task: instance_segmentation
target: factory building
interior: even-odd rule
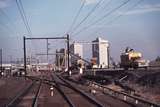
[[[109,46],[109,42],[106,40],[101,39],[103,38],[98,37],[96,40],[92,41],[92,56],[95,60],[96,58],[96,60],[98,67],[103,68],[108,67],[108,66],[109,60],[108,62],[109,54],[108,50]]]
[[[71,64],[76,64],[77,63],[79,59],[83,57],[83,48],[82,44],[77,43],[73,43],[73,45],[72,43],[70,47],[71,57]],[[76,57],[77,55],[79,57]],[[76,56],[74,56],[75,54]],[[74,55],[73,56],[73,54],[74,54]]]

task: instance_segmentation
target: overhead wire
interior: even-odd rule
[[[97,10],[98,14],[99,14],[105,11],[106,12],[106,11],[109,11],[109,9],[106,9],[107,7],[109,7],[110,4],[112,3],[113,0],[108,0],[107,2],[106,1],[103,1],[104,2],[104,4],[101,9],[101,7],[99,12]],[[101,16],[96,14],[97,15],[92,18],[92,20],[89,22],[88,23],[92,23],[93,21],[96,20],[96,19],[98,16]],[[105,3],[106,2],[106,3]]]
[[[26,23],[28,27],[30,33],[32,36],[32,32],[30,27],[29,24],[26,14],[26,12],[25,11],[21,0],[19,0],[20,5],[22,9],[23,14],[26,21]]]
[[[0,24],[3,25],[3,27],[2,26],[0,26],[1,28],[4,29],[6,32],[9,32],[9,34],[16,33],[8,26],[4,22],[0,21]],[[11,32],[13,32],[11,33]],[[5,29],[4,28],[5,28]],[[10,32],[9,31],[10,31]]]
[[[104,8],[103,6],[101,10],[105,10],[110,4],[113,0],[109,0],[104,6]]]
[[[80,30],[74,34],[73,33],[74,37],[80,33],[88,29],[92,26],[98,23],[103,20],[104,20],[104,18],[108,17],[108,16],[116,11],[120,8],[127,4],[130,0],[127,0],[125,1],[117,7],[113,9],[108,13],[104,15],[92,23],[85,27]]]
[[[16,3],[21,16],[23,22],[28,33],[28,35],[26,36],[32,37],[32,32],[30,27],[28,21],[25,10],[24,9],[23,5],[21,0],[16,0]],[[31,46],[32,44],[34,48],[34,52],[36,53],[36,50],[35,45],[33,45],[33,41],[31,41]],[[28,50],[30,51],[32,50]],[[30,52],[30,53],[31,53],[32,52]]]
[[[123,16],[128,12],[132,10],[133,9],[142,2],[145,0],[138,0],[134,5],[130,7],[123,13],[121,13],[117,16],[108,22],[103,25],[106,25],[111,24]],[[94,33],[93,31],[93,34],[97,33],[100,29],[101,28],[97,29]]]
[[[134,5],[128,8],[125,12],[120,14],[116,17],[110,21],[105,24],[105,25],[110,24],[111,24],[115,21],[119,19],[119,18],[123,16],[128,12],[135,8],[136,7],[141,3],[146,0],[138,0]],[[93,34],[98,33],[96,32],[100,30],[98,29],[97,29]]]
[[[83,8],[85,4],[85,0],[83,0],[83,1],[75,17],[73,20],[73,21],[67,33],[70,33],[68,32],[72,31],[72,29],[76,22]]]
[[[5,30],[7,33],[11,34],[15,33],[16,34],[14,30],[9,26],[7,25],[8,24],[3,21],[0,21],[1,26],[2,24],[1,28]],[[4,15],[4,11],[3,13],[2,9],[0,9],[0,13],[3,15]],[[9,36],[11,37],[10,34]],[[6,16],[5,15],[5,17],[6,17]]]
[[[6,14],[2,8],[0,8],[0,13],[4,16],[5,16],[8,21],[13,25],[12,21],[10,19],[7,14]]]
[[[16,27],[14,23],[2,8],[0,9],[0,13],[5,17],[5,19],[7,19],[8,21],[7,21],[11,26],[9,26],[9,27],[6,25],[11,31],[12,32],[16,35],[18,34],[18,30],[16,29]],[[12,30],[15,29],[15,30]],[[13,27],[11,28],[11,27]],[[12,29],[12,28],[14,28]]]
[[[80,22],[79,24],[74,27],[72,33],[71,31],[71,35],[74,31],[76,31],[78,27],[80,27],[82,23],[84,23],[91,14],[96,10],[103,0],[99,0],[99,1],[91,10]]]
[[[107,2],[104,0],[102,3],[104,2],[104,6],[101,6],[103,7],[99,9],[102,10],[99,12],[103,12],[101,11],[106,9],[106,7],[107,7],[111,4],[113,0],[108,0]],[[93,20],[98,16],[96,16],[91,19]],[[73,39],[70,39],[70,41],[75,42]],[[84,0],[84,1],[85,1],[86,0]],[[72,31],[72,33],[73,33],[73,32]]]
[[[116,17],[109,22],[110,23],[112,23],[117,20],[121,17],[125,15],[125,14],[133,9],[142,2],[145,0],[140,0],[136,2],[133,6],[129,8],[123,13],[121,13]]]
[[[21,0],[16,0],[16,3],[21,16],[23,22],[29,35],[32,35],[32,33],[29,25],[28,22],[24,9],[22,4]]]

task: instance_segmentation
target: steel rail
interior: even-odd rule
[[[45,78],[42,79],[37,77],[31,76],[25,76],[26,78],[37,81],[42,81],[42,83],[47,84],[53,83],[52,84],[56,82],[54,80],[44,79]],[[58,84],[68,87],[67,85],[59,82],[57,82]]]
[[[55,83],[55,87],[58,91],[63,97],[69,105],[71,107],[76,107],[71,100],[64,92],[61,88],[60,84],[56,81],[54,77],[52,75],[53,82]]]
[[[27,87],[27,88],[21,90],[19,94],[18,92],[13,98],[13,99],[6,104],[5,107],[14,107],[14,104],[15,106],[20,97],[26,94],[33,86],[34,83],[35,85],[35,81],[34,81],[28,86]]]
[[[105,96],[109,96],[113,98],[123,102],[131,106],[132,107],[136,107],[134,104],[123,100],[111,95],[108,93],[102,92]],[[77,82],[73,80],[73,79],[70,81],[72,81]],[[87,79],[87,81],[88,81],[88,80]]]
[[[34,98],[32,103],[32,107],[37,107],[38,97],[39,96],[42,83],[42,81],[40,81],[39,85]]]
[[[58,75],[57,76],[57,77],[69,86],[69,87],[83,96],[85,97],[83,98],[85,98],[98,107],[106,107],[102,104],[92,96],[91,96],[83,91],[77,88],[72,85],[66,80]]]
[[[127,93],[117,91],[104,86],[95,82],[91,81],[90,82],[90,83],[98,87],[99,88],[103,89],[103,92],[109,94],[109,92],[111,92],[115,94],[122,95],[124,96],[125,100],[127,100],[127,97],[132,99],[135,100],[136,103],[141,102],[143,104],[149,105],[151,107],[160,107],[160,104],[158,104],[154,102],[149,101],[140,97],[135,96],[127,94]],[[109,90],[108,91],[108,92],[105,91]]]
[[[108,93],[103,92],[104,95],[109,96],[120,101],[125,103],[131,106],[132,107],[137,107],[137,106],[130,102],[123,100],[111,95]]]

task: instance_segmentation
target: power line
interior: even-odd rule
[[[108,7],[113,0],[109,0],[105,5],[106,6],[102,7],[102,11],[103,10],[107,9],[105,8]]]
[[[74,28],[73,29],[74,32],[84,21],[85,23],[85,19],[86,21],[87,19],[98,7],[103,0],[100,0],[91,10],[86,16],[86,17],[83,18],[78,25]],[[73,33],[72,31],[71,33]]]
[[[132,7],[128,8],[125,12],[117,16],[117,17],[110,21],[110,23],[112,23],[121,17],[125,15],[124,14],[132,10],[133,9],[139,4],[145,0],[139,0],[139,1],[135,3]]]
[[[6,13],[3,9],[0,9],[0,13],[4,16],[5,16],[8,21],[10,24],[11,26],[12,24],[12,28],[14,28],[12,29],[11,28],[12,32],[14,32],[16,34],[18,34],[18,30],[16,28],[15,24],[14,23]],[[12,30],[14,29],[16,29],[16,31],[14,30]]]
[[[112,0],[108,0],[107,2],[105,1],[102,2],[103,3],[104,2],[104,6],[102,6],[102,8],[100,10],[105,10],[107,6],[108,7],[112,3]],[[94,18],[91,19],[94,20],[96,18],[96,16]],[[72,39],[71,41],[75,42]],[[102,12],[102,11],[99,11]],[[85,0],[84,0],[85,1]],[[106,3],[105,2],[106,2]],[[72,33],[73,33],[73,32]]]
[[[78,11],[78,12],[75,17],[68,31],[68,34],[71,30],[72,32],[72,29],[78,18],[78,17],[80,14],[85,4],[85,0],[83,0],[82,5],[81,5],[79,10]]]
[[[5,13],[3,9],[0,9],[0,13],[6,17],[9,22],[13,25],[12,21],[10,19],[6,13]]]
[[[120,18],[125,15],[125,12],[126,13],[132,10],[133,9],[139,4],[145,0],[140,0],[136,2],[133,6],[129,8],[123,13],[118,15],[118,16],[114,18],[110,21],[103,25],[111,24]],[[93,34],[97,33],[100,29],[97,29]]]
[[[6,32],[10,31],[9,34],[11,34],[15,33],[13,29],[12,29],[6,24],[2,21],[0,21],[0,24],[4,26],[2,28],[0,25],[0,27],[6,31]]]
[[[104,6],[102,6],[102,7],[98,13],[100,13],[103,12],[105,10],[105,12],[110,10],[109,9],[106,10],[107,7],[112,3],[113,0],[109,0],[109,1],[107,1],[107,2],[106,1],[103,1],[104,2]],[[97,16],[100,16],[96,14],[97,15],[92,18],[92,20],[89,23],[92,23],[94,21],[94,19],[96,19],[97,18]],[[105,3],[106,2],[106,3]]]
[[[83,28],[78,32],[73,35],[76,35],[82,32],[83,31],[84,31],[91,27],[91,26],[96,24],[102,20],[107,17],[111,14],[116,11],[123,6],[129,2],[131,0],[128,0],[124,2],[120,5],[112,10],[108,13],[103,16],[89,25]]]
[[[28,22],[24,9],[22,4],[21,0],[16,0],[16,3],[21,16],[22,20],[23,21],[29,35],[32,35],[32,33],[29,25]],[[19,1],[19,2],[18,3],[18,1]]]
[[[29,34],[29,32],[30,32],[26,23],[26,21],[24,17],[24,15],[18,2],[18,0],[16,0],[16,3],[21,16],[23,22]]]
[[[21,0],[16,0],[16,3],[21,16],[22,20],[23,21],[27,31],[30,37],[32,36],[32,32],[29,25],[27,18],[26,13],[25,11]],[[33,41],[31,41],[31,46],[32,44],[34,48],[35,53],[36,52],[36,48],[35,45],[33,45]]]
[[[28,20],[26,16],[26,12],[25,11],[21,0],[19,0],[19,2],[21,6],[24,17],[26,21],[26,23],[28,27],[30,33],[32,36],[32,32],[29,25]]]
[[[108,13],[103,16],[95,21],[89,25],[83,28],[78,32],[73,35],[76,35],[82,32],[83,31],[87,30],[87,29],[96,24],[103,20],[103,19],[107,17],[111,14],[116,11],[120,8],[127,4],[130,0],[128,0],[124,2],[120,5],[112,10]]]

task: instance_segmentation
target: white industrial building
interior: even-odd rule
[[[71,58],[71,62],[72,64],[77,62],[80,58],[73,56],[73,54],[82,58],[83,56],[83,48],[82,44],[77,43],[73,43],[72,45],[71,43],[70,49],[71,55],[72,53]]]
[[[109,51],[108,53],[109,46],[109,42],[106,40],[101,39],[103,38],[98,37],[96,40],[92,41],[92,54],[93,58],[96,58],[97,59],[97,63],[98,67],[99,67],[103,68],[108,67],[109,63],[108,65],[109,60],[108,62],[109,56]]]

